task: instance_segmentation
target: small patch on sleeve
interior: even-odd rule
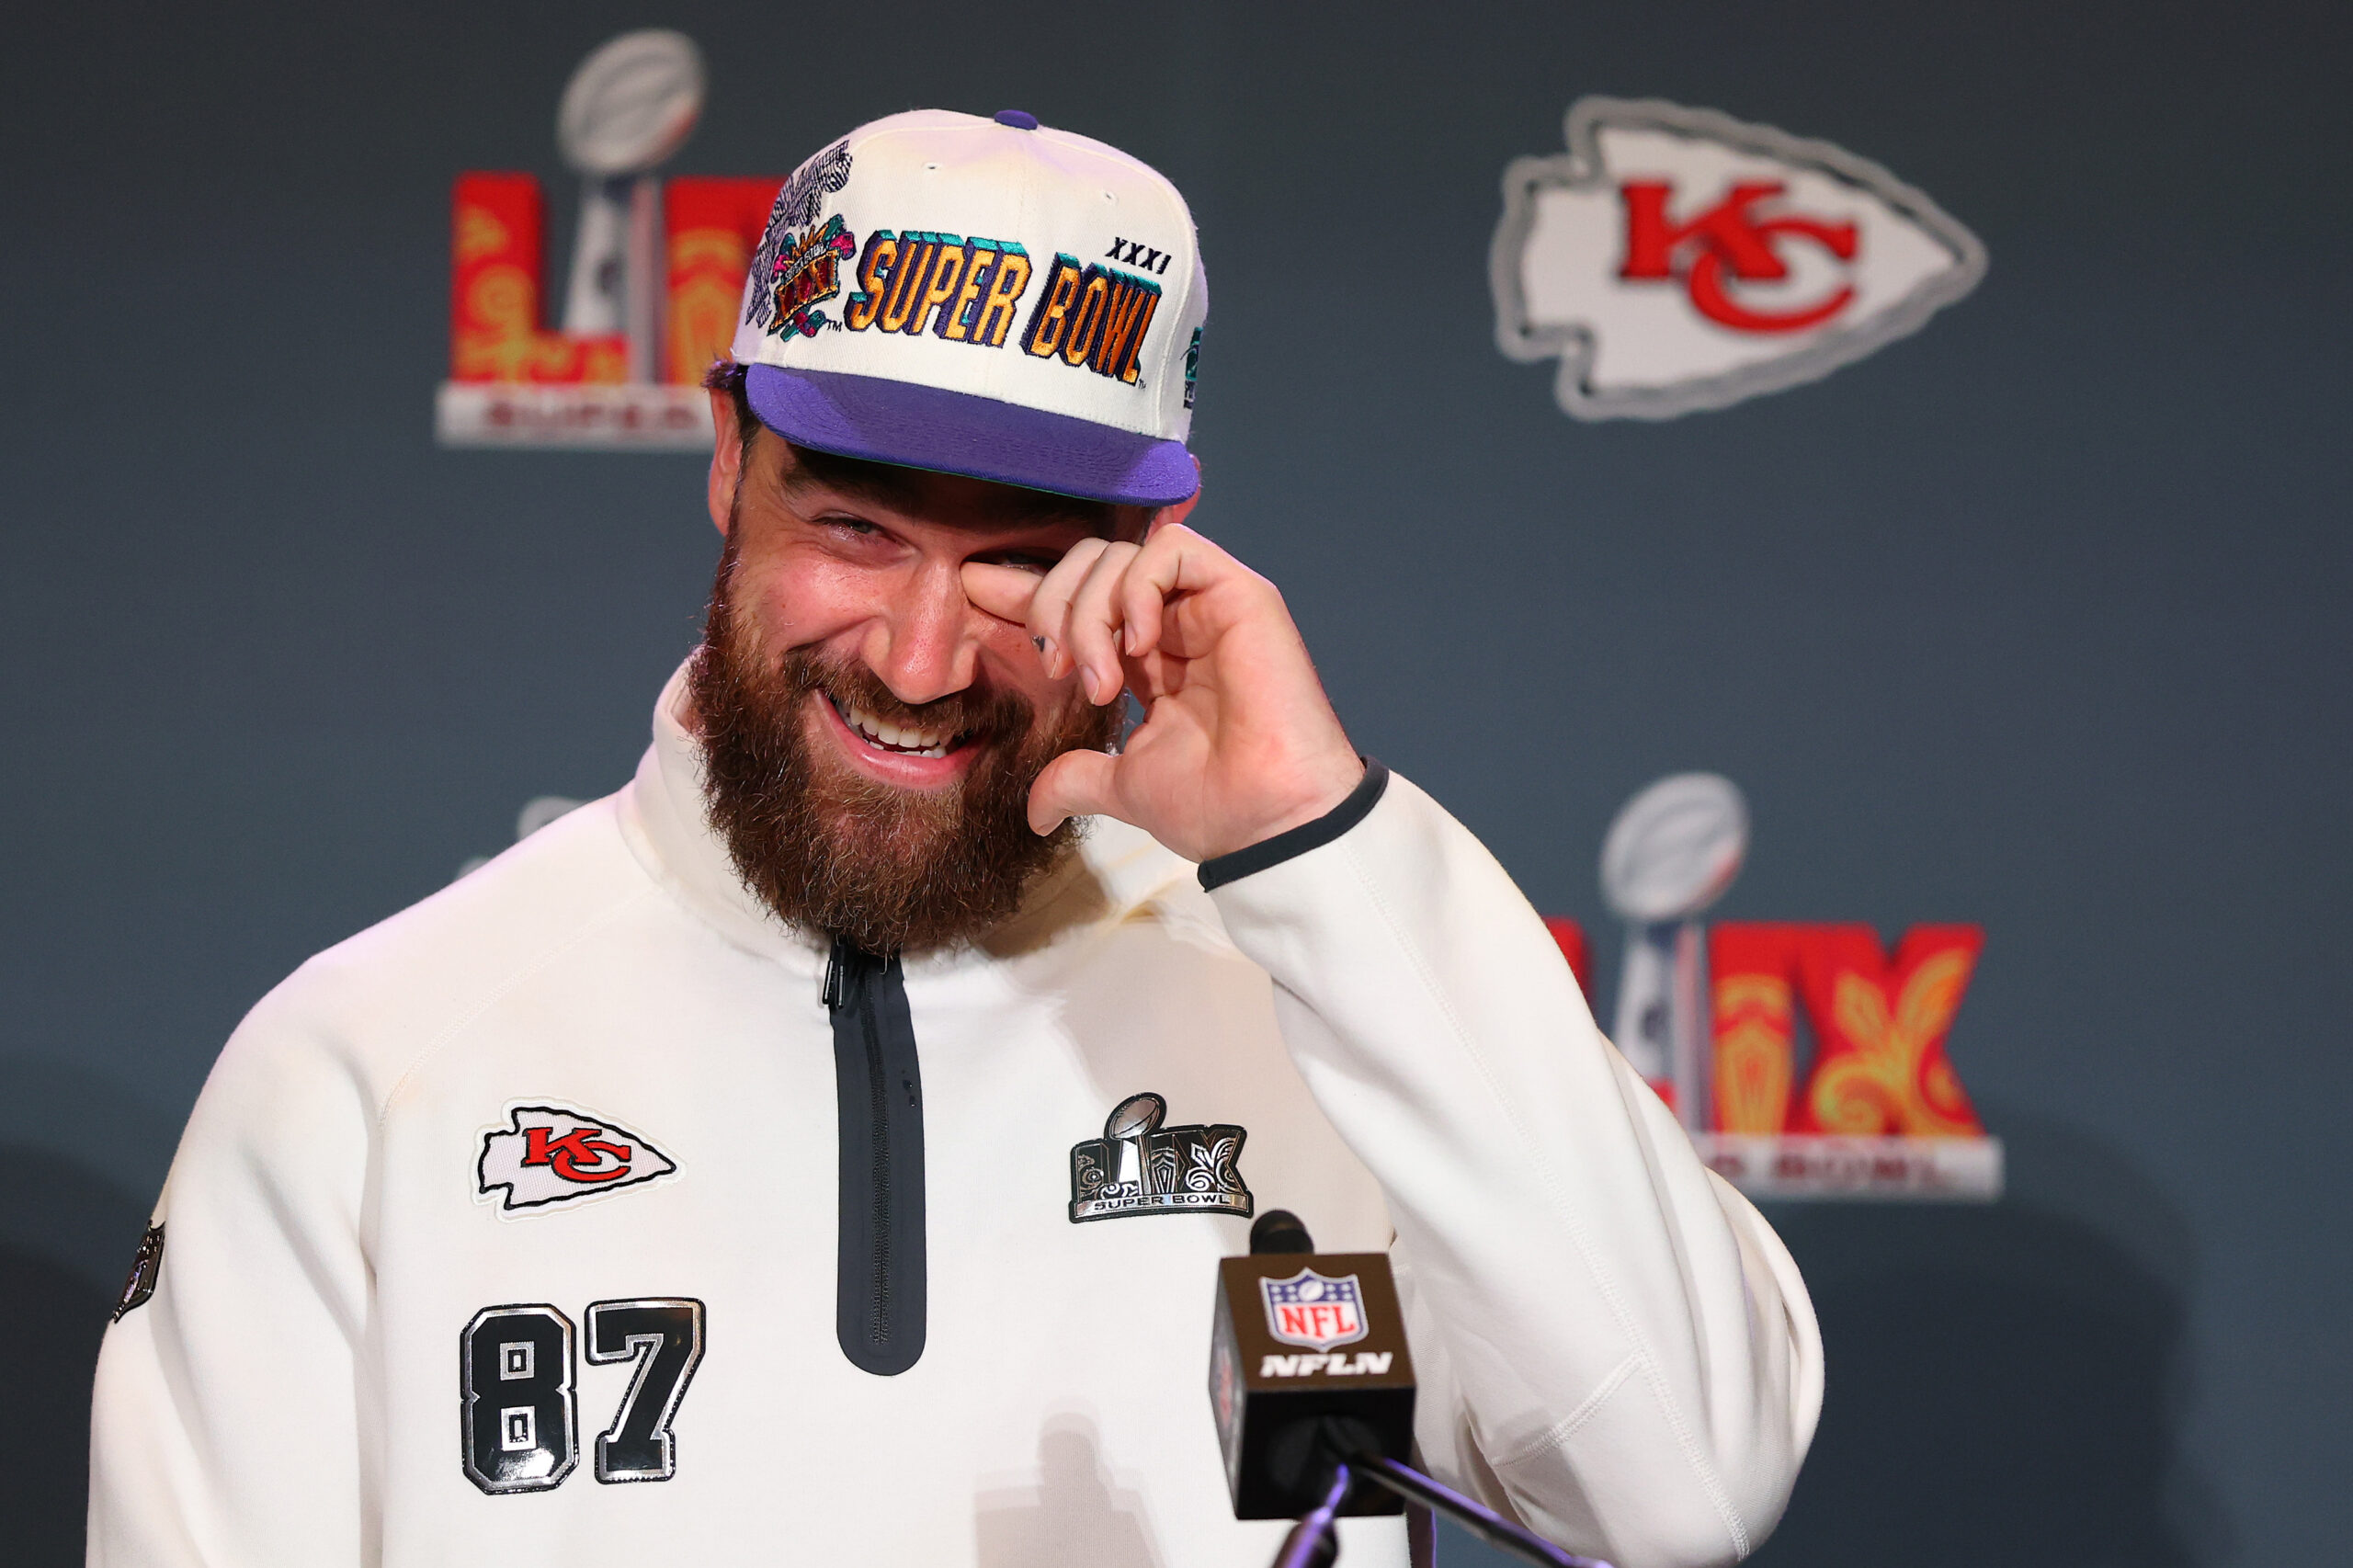
[[[159,1222],[146,1230],[139,1245],[132,1267],[110,1316],[110,1322],[119,1322],[128,1313],[147,1301],[155,1290],[165,1244],[165,1226]]]

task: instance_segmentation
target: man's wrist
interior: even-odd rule
[[[1280,830],[1242,848],[1202,860],[1198,873],[1201,887],[1210,891],[1282,863],[1337,839],[1362,821],[1380,801],[1389,779],[1388,768],[1374,758],[1358,757],[1363,773],[1352,790],[1334,806],[1306,821]]]

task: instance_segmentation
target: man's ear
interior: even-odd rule
[[[1198,484],[1195,493],[1183,500],[1160,508],[1154,515],[1146,534],[1147,539],[1165,525],[1183,522],[1201,499],[1201,490]],[[1200,462],[1197,454],[1192,459],[1198,476],[1200,472]]]
[[[724,538],[729,532],[736,495],[742,478],[743,442],[737,426],[735,403],[730,392],[716,389],[709,391],[715,437],[714,448],[708,480],[708,503],[712,522]]]

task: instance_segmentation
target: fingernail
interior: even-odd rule
[[[1135,653],[1139,634],[1133,627],[1122,628],[1121,638],[1121,647],[1123,652],[1131,655]]]

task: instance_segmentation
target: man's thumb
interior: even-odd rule
[[[1112,798],[1112,780],[1119,760],[1107,753],[1090,750],[1076,750],[1061,755],[1041,770],[1029,796],[1028,819],[1032,830],[1043,836],[1070,816],[1097,814],[1108,809]]]

